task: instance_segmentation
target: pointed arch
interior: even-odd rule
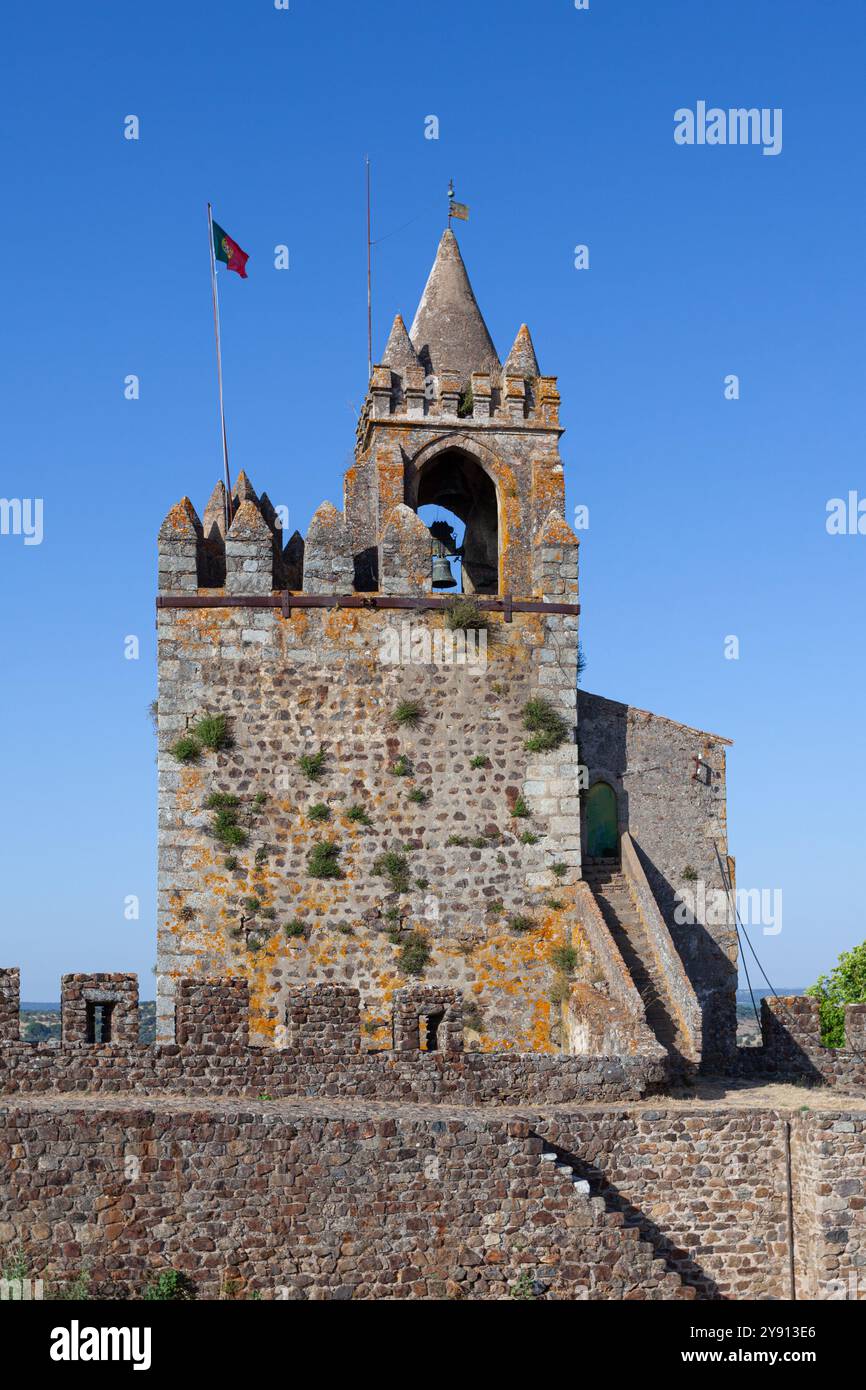
[[[463,566],[464,591],[491,594],[500,592],[503,569],[501,510],[501,485],[503,468],[496,456],[465,434],[454,433],[441,436],[424,446],[406,468],[405,477],[406,504],[415,511],[427,504],[438,504],[458,517],[465,524]]]

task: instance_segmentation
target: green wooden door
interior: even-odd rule
[[[596,782],[589,790],[586,800],[587,834],[587,850],[590,857],[614,855],[618,853],[618,821],[616,796],[613,790],[606,782]]]

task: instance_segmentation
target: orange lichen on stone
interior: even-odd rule
[[[161,539],[194,539],[201,532],[201,523],[189,497],[185,496],[172,507],[164,519],[159,534]]]

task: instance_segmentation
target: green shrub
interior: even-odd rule
[[[564,718],[546,698],[538,696],[528,700],[523,709],[524,727],[532,733],[525,746],[529,752],[547,751],[558,747],[568,738],[570,731],[569,726]]]
[[[318,782],[323,775],[326,759],[325,751],[320,747],[316,753],[301,755],[298,760],[298,764],[304,774],[310,781]]]
[[[560,911],[564,909],[566,905],[563,900],[554,898],[546,899],[546,906],[550,909],[556,911]]]
[[[569,976],[576,968],[579,958],[579,951],[571,945],[562,945],[552,949],[550,956],[551,964],[564,975]]]
[[[261,906],[260,900],[254,896],[248,896],[243,899],[243,904],[249,912],[254,914],[257,913]]]
[[[565,877],[568,872],[568,867],[565,863],[559,862],[551,864],[550,868],[555,877],[561,880]]]
[[[202,746],[213,752],[224,750],[233,746],[233,739],[229,731],[227,717],[221,714],[216,715],[207,715],[198,720],[192,730],[192,734]]]
[[[359,804],[355,804],[348,808],[346,813],[348,821],[366,826],[370,826],[372,822],[365,808]]]
[[[304,923],[298,919],[294,919],[283,927],[284,934],[289,938],[296,938],[304,936],[306,931]]]
[[[170,754],[180,763],[189,764],[198,761],[201,754],[201,746],[197,739],[190,734],[184,734],[169,749]]]
[[[307,861],[309,875],[314,878],[329,879],[339,879],[344,876],[339,864],[340,847],[335,842],[323,841],[316,844],[309,853]]]
[[[837,963],[829,975],[823,975],[804,993],[818,999],[821,1029],[821,1041],[825,1046],[838,1048],[845,1045],[845,1004],[866,1002],[866,941],[849,951],[841,953]]]
[[[511,1286],[509,1292],[512,1299],[527,1301],[534,1301],[536,1298],[535,1286],[531,1276],[526,1272],[522,1272]]]
[[[227,848],[246,846],[248,839],[247,831],[239,824],[241,802],[240,798],[232,793],[220,792],[213,792],[205,800],[205,808],[214,812],[212,827],[213,832],[218,841]]]
[[[415,887],[421,891],[426,890],[429,886],[429,880],[425,877],[420,877],[415,880]]]
[[[206,799],[204,804],[206,809],[213,810],[228,810],[237,809],[240,805],[240,798],[234,794],[221,792],[212,792]]]
[[[430,951],[428,943],[424,935],[416,930],[408,934],[402,944],[397,963],[402,973],[416,977],[422,975],[430,959]]]
[[[391,774],[399,777],[410,776],[412,772],[411,764],[407,756],[401,754],[390,767]]]
[[[220,824],[215,827],[216,836],[224,846],[244,847],[248,842],[248,835],[243,828],[235,824]]]
[[[450,630],[473,630],[491,632],[491,622],[486,613],[481,610],[476,602],[470,598],[462,597],[454,600],[445,610],[444,618],[445,626]]]
[[[446,841],[446,847],[469,847],[469,837],[457,834],[450,834]]]
[[[404,855],[394,851],[388,851],[378,856],[373,864],[373,874],[389,878],[393,891],[400,893],[406,893],[410,887],[408,862]]]
[[[238,811],[233,808],[227,808],[217,811],[213,823],[213,832],[218,841],[226,848],[246,846],[248,840],[248,835],[246,831],[238,822]]]
[[[408,792],[408,800],[413,803],[418,804],[425,804],[429,799],[429,793],[428,791],[415,787]]]
[[[539,843],[539,836],[531,831],[527,830],[520,835],[520,840],[523,844],[532,845]]]
[[[485,768],[490,766],[489,758],[483,755],[476,755],[470,759],[470,767],[473,769],[478,769]]]
[[[85,1266],[78,1274],[61,1285],[54,1286],[52,1290],[51,1301],[69,1301],[73,1302],[90,1301],[91,1297],[89,1290],[91,1278],[90,1270]]]
[[[395,708],[392,715],[393,722],[400,726],[417,727],[424,715],[423,705],[418,700],[401,700]]]
[[[526,914],[517,914],[508,919],[508,926],[511,931],[518,934],[525,934],[535,929],[536,924],[533,918]]]
[[[224,865],[227,870],[232,871],[236,870],[239,866],[239,861],[236,855],[229,855],[224,860]]]
[[[24,1252],[23,1246],[19,1245],[12,1253],[10,1261],[3,1265],[0,1278],[10,1282],[14,1281],[19,1282],[30,1277],[28,1260]]]
[[[528,818],[531,813],[522,795],[518,795],[511,809],[511,816],[515,818]]]
[[[331,817],[331,812],[329,807],[325,804],[320,802],[312,805],[308,808],[307,816],[310,821],[319,823],[329,821]]]
[[[682,879],[685,881],[692,882],[697,881],[698,875],[695,869],[689,864],[682,872]]]
[[[161,1272],[155,1279],[148,1283],[144,1291],[143,1297],[145,1301],[189,1301],[194,1298],[194,1289],[186,1275],[173,1269],[168,1269]]]

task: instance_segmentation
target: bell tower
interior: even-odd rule
[[[426,504],[440,504],[464,522],[463,581],[466,592],[529,599],[536,591],[531,562],[532,545],[551,513],[564,520],[564,480],[559,448],[559,400],[556,378],[541,375],[529,329],[522,324],[503,367],[475,297],[455,235],[445,230],[409,332],[401,315],[395,317],[381,361],[374,367],[357,432],[356,461],[345,480],[345,515],[353,554],[356,588],[374,591],[380,587],[379,556],[383,532],[393,508],[402,504],[415,512]]]
[[[171,1038],[178,981],[245,978],[249,987],[251,1037],[282,1047],[297,990],[337,985],[359,991],[366,1048],[402,1047],[405,989],[432,990],[425,1016],[443,1021],[443,1039],[460,1012],[470,1045],[485,1050],[560,1052],[574,1032],[566,1017],[569,981],[557,960],[578,960],[581,847],[577,728],[578,541],[565,522],[556,381],[541,375],[528,329],[522,326],[503,366],[472,291],[456,238],[445,231],[410,331],[398,315],[371,378],[358,427],[355,458],[344,479],[344,508],[324,500],[305,533],[285,542],[273,507],[244,474],[237,479],[228,530],[221,485],[200,520],[188,498],[172,507],[159,533],[159,728],[160,734],[159,1037]],[[462,528],[462,580],[471,601],[455,604],[449,584],[454,537],[418,512],[439,504]],[[418,1044],[418,1008],[409,1032]]]

